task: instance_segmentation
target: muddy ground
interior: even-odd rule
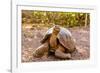
[[[22,54],[21,59],[22,57],[22,62],[30,62],[45,61],[58,61],[63,59],[60,59],[52,55],[47,58],[44,56],[41,58],[34,58],[32,54],[32,53],[37,47],[41,45],[40,41],[43,37],[45,33],[48,29],[47,28],[39,29],[27,29],[29,28],[22,30],[22,47],[21,51],[22,49]],[[89,59],[90,53],[90,32],[89,27],[83,28],[85,27],[77,27],[73,28],[69,28],[69,29],[71,32],[76,41],[76,45],[78,52],[74,52],[72,55],[72,59],[70,60],[82,60]]]

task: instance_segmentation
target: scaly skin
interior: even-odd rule
[[[40,46],[33,52],[33,56],[39,58],[37,57],[41,57],[46,53],[48,53],[48,47],[49,49],[48,42],[45,43]]]
[[[50,45],[50,49],[51,48],[55,50],[57,49],[57,36],[54,34],[52,34],[49,41]]]

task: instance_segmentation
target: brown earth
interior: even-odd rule
[[[44,35],[47,30],[47,28],[39,29],[32,29],[32,30],[27,28],[27,29],[22,30],[22,57],[21,55],[22,59],[22,62],[30,62],[45,61],[59,61],[60,59],[60,61],[63,59],[56,58],[56,57],[52,55],[47,58],[44,56],[41,58],[34,58],[32,54],[32,53],[37,47],[41,45],[40,41]],[[72,34],[75,39],[76,43],[76,45],[78,52],[74,52],[72,55],[72,59],[70,60],[82,60],[89,59],[90,53],[90,32],[89,27],[83,28],[85,27],[76,27],[72,28],[69,28],[69,30],[70,30]]]

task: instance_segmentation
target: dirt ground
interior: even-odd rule
[[[22,59],[22,62],[35,62],[39,61],[37,62],[42,61],[57,61],[61,60],[59,61],[63,60],[56,57],[52,55],[47,58],[44,56],[41,58],[34,58],[32,53],[35,49],[41,45],[40,41],[43,37],[44,35],[47,30],[47,28],[39,29],[33,29],[31,30],[27,28],[27,29],[22,30],[22,50],[21,48],[22,52],[22,57],[21,55]],[[89,59],[90,55],[90,31],[89,27],[83,28],[85,27],[76,27],[74,28],[69,28],[69,30],[70,30],[72,34],[75,39],[76,43],[76,47],[78,51],[79,52],[76,52],[72,53],[72,59],[70,60],[82,60]]]

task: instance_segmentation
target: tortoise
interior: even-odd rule
[[[75,51],[76,48],[74,39],[73,39],[72,35],[69,30],[59,26],[60,25],[54,25],[53,27],[48,30],[45,34],[43,38],[40,42],[43,44],[37,48],[33,53],[33,56],[38,58],[43,56],[44,55],[50,55],[50,53],[52,53],[57,57],[63,59],[70,59],[71,57],[71,53]]]

